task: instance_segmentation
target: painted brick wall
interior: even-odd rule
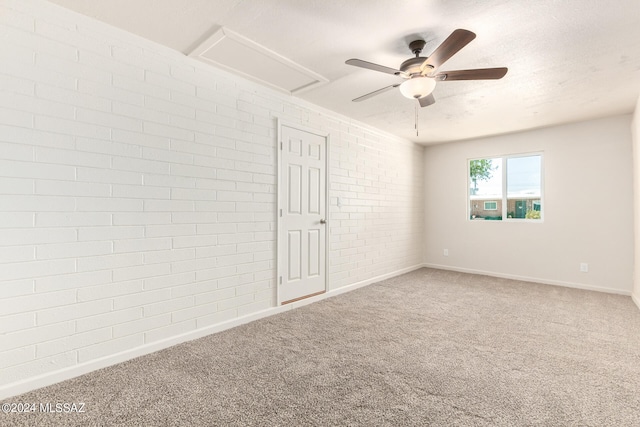
[[[412,143],[393,138],[301,101],[212,69],[175,52],[39,0],[4,0],[0,5],[0,378],[0,386],[46,374],[268,309],[275,305],[276,118],[330,132],[330,287],[334,289],[419,265],[422,261],[423,217],[423,149]]]

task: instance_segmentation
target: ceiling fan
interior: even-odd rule
[[[472,80],[501,79],[509,70],[505,67],[437,72],[444,63],[476,37],[475,33],[462,29],[456,29],[443,43],[439,45],[429,57],[421,57],[420,54],[426,43],[424,40],[416,40],[410,43],[409,48],[416,56],[403,62],[398,69],[392,68],[358,59],[348,59],[346,64],[395,75],[402,77],[405,81],[382,88],[354,99],[352,101],[357,102],[365,100],[399,86],[401,92],[405,97],[418,100],[420,106],[425,107],[434,103],[435,99],[432,94],[437,81]]]

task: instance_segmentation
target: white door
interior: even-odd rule
[[[280,147],[279,226],[278,245],[279,267],[279,290],[278,299],[283,304],[326,292],[326,203],[327,137],[282,124],[280,128]]]

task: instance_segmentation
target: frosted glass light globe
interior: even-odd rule
[[[423,76],[419,77],[414,77],[407,80],[400,85],[400,90],[402,95],[410,99],[416,99],[421,98],[430,94],[434,90],[436,83],[434,78]]]

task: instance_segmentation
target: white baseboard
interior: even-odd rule
[[[200,338],[214,333],[223,331],[240,325],[285,311],[288,307],[273,307],[268,309],[185,333],[137,347],[97,359],[44,374],[0,387],[0,400],[63,381],[74,378],[87,373],[110,366],[170,347],[185,342]]]
[[[422,267],[462,272],[466,273],[483,275],[522,281],[558,286],[581,289],[629,296],[632,292],[614,289],[576,283],[552,280],[541,278],[515,275],[496,272],[464,268],[452,266],[425,263]]]
[[[403,274],[423,267],[421,264],[413,267],[407,268],[359,282],[329,291],[324,294],[302,300],[282,306],[272,307],[258,312],[161,340],[111,355],[37,376],[17,382],[8,384],[0,387],[0,400],[21,394],[50,385],[77,377],[93,371],[107,367],[170,347],[185,342],[200,338],[260,319],[287,311],[366,286],[370,284]]]
[[[638,308],[640,309],[640,297],[634,293],[633,294],[633,291],[631,295],[632,299]]]
[[[378,276],[328,291],[325,293],[314,297],[308,298],[289,304],[295,308],[299,307],[348,292],[355,290],[362,287],[410,272],[424,267],[420,264],[414,266],[399,270],[386,274]]]

